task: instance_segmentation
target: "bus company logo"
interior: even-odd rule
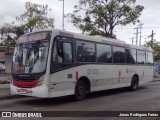
[[[2,112],[2,117],[11,117],[11,112]]]

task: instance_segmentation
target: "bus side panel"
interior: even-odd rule
[[[53,97],[57,97],[66,95],[70,95],[74,94],[75,84],[76,82],[75,77],[76,71],[75,73],[75,68],[68,68],[70,69],[61,70],[55,73],[51,74],[50,79],[50,96]]]
[[[139,80],[139,84],[145,83],[153,80],[153,76],[152,78],[153,74],[153,67],[148,66],[144,66],[143,64],[143,66],[127,65],[126,68],[126,77],[128,80],[131,86],[131,82],[134,75],[138,75]]]
[[[153,66],[149,65],[151,66],[146,66],[144,67],[143,80],[145,83],[148,82],[153,81],[153,75],[154,77],[153,72]]]
[[[97,64],[98,65],[87,65],[80,67],[82,68],[77,68],[82,71],[83,70],[84,70],[83,74],[80,75],[82,76],[87,76],[91,83],[91,91],[96,91],[108,89],[112,88],[113,83],[112,80],[112,65],[102,64],[101,65]]]
[[[134,75],[138,75],[139,79],[140,82],[142,80],[142,76],[144,67],[139,66],[135,65],[126,65],[126,75],[127,81],[125,82],[129,83],[128,86],[130,86],[132,81],[132,79]],[[143,69],[142,70],[142,68],[143,68]]]
[[[76,82],[82,78],[82,77],[86,77],[89,79],[91,87],[90,85],[90,91],[97,91],[102,90],[109,89],[113,88],[112,73],[112,65],[98,65],[91,64],[87,65],[83,65],[72,68],[66,69],[55,73],[50,76],[50,82],[51,80],[50,87],[50,93],[51,97],[56,97],[68,95],[72,95],[74,94]],[[72,78],[68,78],[68,74],[70,76],[72,76]]]
[[[130,85],[130,82],[126,76],[126,65],[113,65],[113,84],[114,88],[125,87]]]

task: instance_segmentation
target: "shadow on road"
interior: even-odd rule
[[[141,86],[135,91],[131,91],[128,87],[124,88],[120,88],[114,89],[106,90],[95,92],[89,94],[87,98],[90,99],[92,99],[100,97],[109,96],[119,94],[123,94],[127,92],[132,92],[130,93],[135,92],[137,92],[141,90],[147,89],[147,87],[145,86]]]
[[[19,104],[24,104],[36,106],[42,106],[40,105],[47,106],[53,105],[55,106],[59,105],[66,104],[73,102],[82,102],[80,101],[76,101],[73,96],[64,96],[66,97],[50,98],[32,98],[31,96],[31,99],[25,99],[27,100],[23,99],[22,101],[18,101]],[[107,90],[96,92],[95,92],[88,94],[86,100],[91,99],[95,99],[103,97],[110,96],[118,94],[123,94],[127,92],[137,92],[143,90],[147,88],[146,86],[141,86],[143,87],[139,87],[137,91],[130,91],[126,88],[122,88],[114,89]]]

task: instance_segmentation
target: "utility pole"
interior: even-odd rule
[[[64,30],[64,0],[58,0],[63,2],[62,15],[62,30]]]
[[[133,28],[136,29],[136,33],[133,34],[136,34],[136,45],[138,45],[138,41],[139,43],[139,47],[141,45],[141,41],[142,35],[141,36],[142,31],[141,33],[143,23],[141,23],[137,26],[139,27]],[[140,32],[140,37],[139,35]],[[139,41],[138,40],[139,37]],[[140,30],[139,31],[139,29],[140,29]]]
[[[62,30],[64,30],[64,0],[58,0],[63,2],[62,13]]]
[[[134,38],[136,37],[132,37],[130,38],[133,46],[134,43]]]
[[[154,34],[153,29],[151,35],[148,36],[148,38],[151,37],[151,46],[153,49],[153,42],[154,38],[153,40],[155,33]]]
[[[133,29],[136,29],[136,33],[133,34],[136,34],[136,45],[138,45],[138,35],[139,31],[138,33],[138,27],[137,27]]]
[[[63,25],[62,29],[64,30],[64,0],[63,1],[63,16],[62,27]]]
[[[141,36],[142,38],[141,33],[142,25],[145,23],[142,23],[138,26],[140,26],[139,29],[140,27],[140,32],[138,33],[140,33],[139,46],[141,46]]]

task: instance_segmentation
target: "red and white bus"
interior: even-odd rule
[[[12,78],[10,86],[11,92],[13,94],[21,95],[32,96],[43,98],[49,98],[70,95],[74,95],[77,100],[81,100],[84,99],[87,93],[97,91],[116,88],[125,87],[129,87],[133,90],[136,90],[140,84],[146,83],[153,80],[153,58],[152,49],[146,47],[130,45],[122,41],[105,37],[99,36],[90,36],[53,29],[54,30],[45,30],[26,34],[20,37],[17,41],[13,58],[12,71]]]

